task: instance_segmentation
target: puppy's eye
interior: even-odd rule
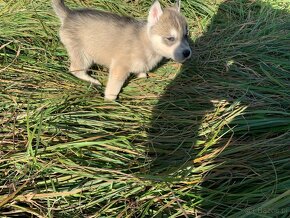
[[[175,37],[166,37],[166,40],[172,42],[176,41],[175,40]]]

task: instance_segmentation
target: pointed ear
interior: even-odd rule
[[[181,4],[181,0],[176,0],[175,7],[178,12],[180,12]]]
[[[155,25],[157,21],[158,21],[160,17],[163,13],[161,6],[158,0],[156,0],[151,7],[149,11],[148,19],[148,23],[150,27],[151,26]]]

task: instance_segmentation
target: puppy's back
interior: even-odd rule
[[[69,46],[72,48],[81,50],[93,59],[97,63],[109,67],[113,58],[117,59],[121,56],[129,60],[132,55],[132,50],[140,50],[140,30],[146,25],[146,21],[139,21],[133,18],[96,10],[86,9],[72,10],[65,19],[60,32],[61,38],[64,44]]]

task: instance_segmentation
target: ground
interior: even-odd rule
[[[149,73],[149,79],[131,78],[123,89],[117,102],[108,102],[103,100],[104,87],[95,87],[72,76],[68,71],[69,60],[58,36],[59,21],[51,8],[50,1],[30,0],[9,1],[0,1],[0,198],[0,217],[7,217],[289,217],[290,213],[290,90],[290,4],[288,0],[236,0],[220,1],[202,0],[182,1],[182,11],[189,23],[193,57],[182,65],[166,60]],[[151,0],[137,1],[66,0],[69,7],[91,7],[145,19]],[[105,84],[107,77],[107,69],[95,65],[90,73]],[[165,6],[171,3],[165,0],[160,3]]]

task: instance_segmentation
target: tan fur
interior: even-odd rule
[[[158,1],[151,6],[148,17],[148,21],[139,21],[132,18],[120,16],[112,13],[88,9],[72,10],[65,6],[63,0],[53,0],[53,6],[62,23],[60,31],[60,38],[67,50],[71,61],[70,72],[77,77],[96,85],[100,85],[99,81],[89,76],[86,72],[90,66],[94,63],[108,67],[110,72],[105,92],[105,99],[111,100],[115,100],[130,73],[137,74],[138,78],[143,78],[147,76],[146,72],[153,68],[164,57],[183,62],[191,56],[191,51],[185,36],[187,24],[184,17],[181,15],[176,7],[166,8],[163,12]],[[172,30],[176,34],[174,43],[166,39],[172,35]],[[184,53],[185,49],[187,54]]]

